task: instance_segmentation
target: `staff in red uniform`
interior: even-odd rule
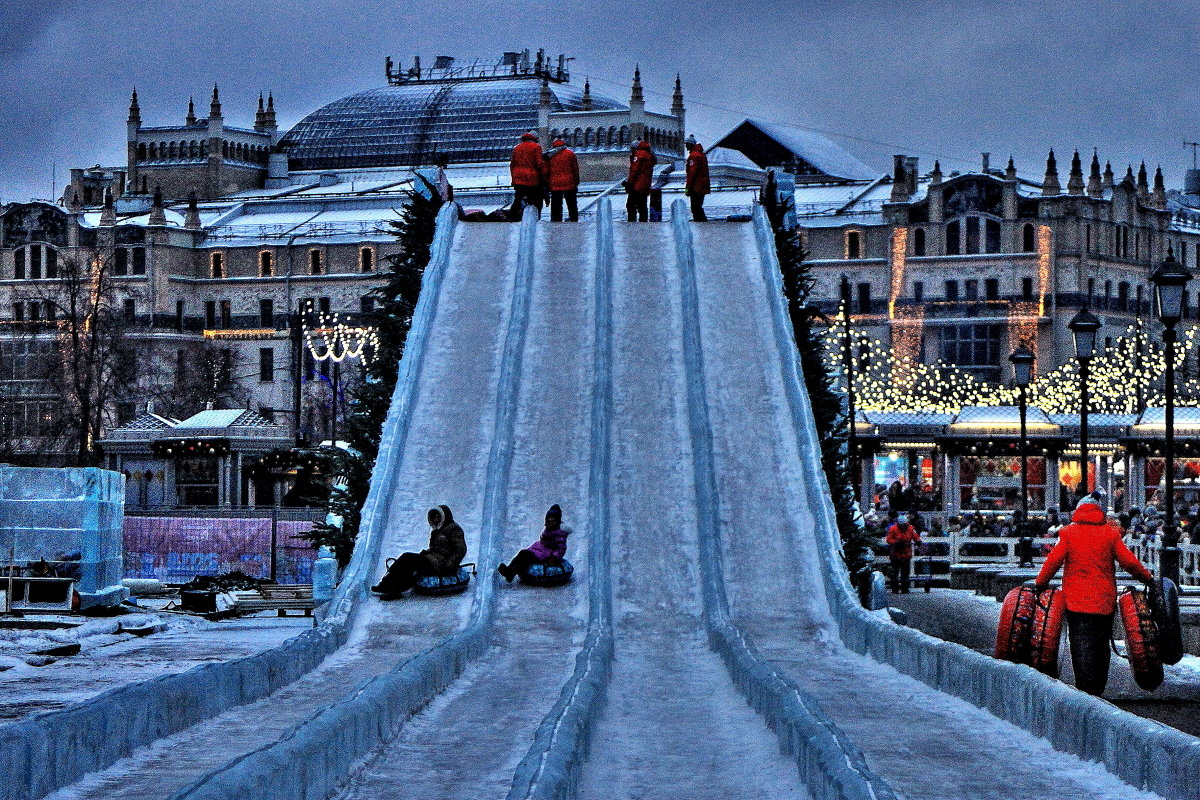
[[[627,205],[629,221],[649,221],[648,202],[651,190],[652,175],[656,160],[648,141],[640,141],[634,148],[631,158],[626,186],[629,196]]]
[[[1066,616],[1076,687],[1090,694],[1100,695],[1106,686],[1110,662],[1109,642],[1111,637],[1117,594],[1114,562],[1148,585],[1154,584],[1154,577],[1122,541],[1120,527],[1107,521],[1097,495],[1093,494],[1081,500],[1069,524],[1060,529],[1058,542],[1047,558],[1036,580],[1038,588],[1046,588],[1059,569],[1063,569],[1062,589],[1066,605]]]
[[[704,199],[711,191],[707,157],[702,146],[689,136],[689,152],[686,164],[686,173],[685,190],[691,201],[691,208],[694,221],[707,221],[703,207]]]
[[[510,161],[510,172],[512,185],[515,191],[515,196],[510,219],[520,220],[525,205],[533,206],[540,214],[547,174],[547,166],[536,134],[531,131],[522,135],[519,143],[514,147]]]
[[[578,221],[577,192],[580,181],[578,159],[562,138],[554,139],[553,148],[547,156],[549,188],[551,193],[551,221],[560,223],[563,219],[563,204],[565,200],[570,222]]]
[[[889,555],[894,574],[892,590],[896,593],[909,593],[910,587],[911,564],[914,553],[913,544],[922,544],[919,532],[911,522],[911,516],[908,521],[899,518],[886,532],[886,542],[889,548]]]

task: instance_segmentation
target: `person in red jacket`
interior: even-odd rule
[[[1059,569],[1063,569],[1062,590],[1066,606],[1066,617],[1076,687],[1090,694],[1100,695],[1106,686],[1110,661],[1110,642],[1117,596],[1115,562],[1148,585],[1154,584],[1154,577],[1123,542],[1119,526],[1107,521],[1097,496],[1091,495],[1081,500],[1069,524],[1060,529],[1058,542],[1048,556],[1035,582],[1037,587],[1046,588]]]
[[[548,179],[551,196],[551,221],[560,223],[563,219],[563,204],[565,200],[570,221],[578,222],[577,191],[580,180],[578,160],[573,151],[567,147],[565,141],[560,138],[553,141],[553,148],[548,155]]]
[[[631,158],[626,186],[629,196],[627,205],[629,221],[649,221],[648,201],[651,191],[653,170],[656,163],[650,144],[646,141],[640,141],[634,149]]]
[[[514,147],[510,162],[511,183],[515,191],[515,197],[510,218],[514,220],[520,220],[525,205],[533,206],[540,214],[547,174],[547,165],[536,135],[531,131],[522,135],[519,143]]]
[[[886,535],[886,542],[889,547],[889,555],[891,564],[893,568],[893,592],[898,593],[909,593],[910,587],[911,564],[914,552],[913,545],[921,543],[919,532],[911,523],[902,519],[898,520],[888,528]]]
[[[689,152],[686,164],[686,172],[685,191],[690,198],[693,221],[707,221],[703,207],[704,199],[711,190],[707,157],[703,148],[692,138],[689,142]]]

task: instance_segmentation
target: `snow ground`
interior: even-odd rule
[[[513,274],[518,226],[475,226],[479,233],[469,241],[460,232],[453,245],[455,263],[473,263],[476,269],[449,271],[430,339],[423,384],[413,411],[412,429],[397,479],[383,555],[394,556],[405,550],[421,550],[427,542],[426,509],[441,502],[450,505],[467,536],[469,562],[477,553],[487,448],[492,429],[497,366]],[[238,707],[135,752],[132,756],[51,795],[54,800],[112,797],[117,790],[122,798],[165,798],[245,753],[279,740],[320,710],[453,632],[465,623],[476,586],[465,594],[448,598],[413,597],[385,603],[371,598],[361,611],[347,644],[308,675],[259,702]],[[384,564],[379,564],[373,580],[384,572]]]
[[[1054,750],[1049,743],[968,703],[935,690],[890,668],[840,646],[821,587],[812,518],[806,509],[805,487],[798,466],[803,458],[784,391],[768,317],[760,311],[769,302],[759,268],[743,256],[755,253],[751,226],[710,225],[695,230],[706,376],[722,511],[727,583],[735,618],[764,656],[802,688],[865,754],[868,764],[903,796],[925,800],[969,798],[980,800],[1042,797],[1117,800],[1155,797],[1127,786],[1100,766]]]
[[[491,648],[422,711],[405,724],[395,737],[366,758],[339,797],[349,800],[371,800],[401,796],[449,798],[503,798],[509,790],[515,768],[527,752],[537,728],[570,675],[586,629],[588,611],[586,531],[576,525],[585,513],[589,457],[592,333],[594,225],[577,225],[551,232],[542,223],[536,241],[532,301],[522,369],[507,506],[507,524],[502,543],[504,560],[536,540],[545,510],[556,502],[563,508],[565,524],[574,531],[568,543],[570,561],[576,566],[576,577],[566,586],[541,589],[500,583]],[[481,565],[480,580],[493,580],[494,563]]]
[[[671,227],[617,222],[615,228],[614,330],[618,331],[614,356],[613,537],[616,653],[606,707],[598,721],[580,781],[578,798],[613,800],[640,798],[808,798],[794,765],[781,755],[776,737],[740,696],[718,656],[707,646],[701,615],[695,501],[682,355],[679,276]]]

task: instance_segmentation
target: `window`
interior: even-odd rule
[[[1033,279],[1029,277],[1024,277],[1022,280],[1022,302],[1033,302]]]
[[[926,256],[926,233],[924,228],[917,228],[914,232],[914,256]]]
[[[42,276],[42,248],[38,245],[34,245],[29,248],[30,254],[30,279],[40,279]]]
[[[259,277],[271,277],[273,274],[273,256],[271,251],[260,251],[259,256]]]
[[[1091,304],[1095,294],[1095,278],[1089,278],[1087,285],[1087,302]]]
[[[128,250],[122,248],[118,248],[114,251],[113,262],[113,271],[114,275],[126,275],[128,272]]]
[[[212,253],[210,256],[210,277],[215,278],[225,278],[225,269],[223,253]]]
[[[323,274],[323,266],[322,251],[315,249],[309,251],[309,271],[311,275],[319,275]]]
[[[124,318],[127,323],[133,323],[136,319],[136,305],[134,299],[125,299],[123,303],[123,312]]]
[[[146,252],[145,248],[139,247],[135,247],[132,251],[132,274],[137,275],[146,275]]]
[[[45,251],[45,273],[47,278],[58,278],[58,259],[57,250],[48,246]]]
[[[318,300],[318,309],[323,314],[329,314],[331,311],[331,301],[329,297],[320,297]]]
[[[957,280],[947,280],[945,283],[945,299],[949,302],[955,302],[959,300],[959,285]]]
[[[980,252],[980,221],[978,217],[967,217],[965,221],[965,245],[964,252],[967,254],[975,254]]]
[[[945,250],[947,255],[959,255],[961,250],[960,243],[960,222],[956,220],[947,224],[946,229],[946,241]]]
[[[1143,303],[1144,301],[1143,286],[1136,286],[1136,296],[1134,312],[1135,314],[1139,314],[1143,313]]]
[[[869,283],[857,283],[858,314],[867,314],[871,313],[871,288]]]
[[[978,301],[978,279],[968,279],[964,281],[965,289],[965,298],[967,302],[973,302]]]
[[[369,296],[365,296],[361,298],[360,307],[362,313],[374,313],[374,298]]]
[[[264,382],[273,382],[274,378],[274,348],[259,348],[259,381]]]
[[[54,301],[50,300],[45,300],[43,304],[44,306],[44,314],[47,321],[54,321],[56,318],[56,307]]]
[[[985,280],[985,299],[989,301],[994,301],[999,300],[998,279],[990,278]]]
[[[272,299],[260,299],[259,306],[260,326],[264,328],[270,328],[274,327],[273,303]]]
[[[13,320],[19,322],[23,321],[25,317],[24,308],[24,304],[19,302],[13,304]]]
[[[373,249],[369,247],[364,247],[360,249],[360,271],[367,272],[373,271],[375,259]]]
[[[1181,266],[1188,267],[1187,248],[1187,242],[1182,240],[1179,243],[1179,261]]]
[[[939,329],[940,335],[941,357],[943,361],[966,369],[982,379],[998,381],[1000,374],[1000,339],[1003,326],[983,324],[949,325]]]
[[[1001,227],[999,221],[989,219],[985,221],[985,252],[990,253],[996,253],[1001,252]]]
[[[845,235],[845,255],[846,259],[857,259],[861,257],[861,233],[858,231],[847,231]]]
[[[26,265],[26,254],[24,249],[17,249],[14,254],[14,278],[19,279],[24,279],[26,274],[25,263]]]
[[[1104,301],[1102,307],[1106,309],[1110,308],[1110,300],[1112,292],[1112,281],[1106,279],[1104,289]]]
[[[211,330],[216,328],[216,301],[205,301],[205,329]]]
[[[1025,224],[1022,230],[1022,251],[1028,253],[1036,252],[1035,228],[1033,224]]]
[[[923,302],[924,296],[924,286],[923,281],[914,281],[913,286],[913,294],[914,302],[919,303]]]
[[[176,315],[175,326],[177,331],[184,331],[184,325],[185,301],[179,299],[176,303]]]
[[[41,320],[41,304],[35,301],[28,303],[28,308],[29,320],[32,322],[37,322]]]
[[[220,303],[220,317],[221,327],[227,329],[232,327],[231,301],[227,300],[222,300]]]

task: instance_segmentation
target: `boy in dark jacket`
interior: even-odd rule
[[[405,552],[398,557],[378,584],[372,587],[372,591],[383,595],[387,598],[397,596],[413,588],[420,578],[430,576],[448,577],[456,575],[466,554],[465,533],[453,519],[450,509],[444,504],[428,511],[428,521],[431,528],[428,548],[419,553]]]
[[[562,527],[562,511],[556,503],[548,511],[545,517],[545,526],[537,542],[533,543],[529,548],[520,550],[509,564],[500,564],[497,571],[509,582],[532,565],[537,563],[546,564],[561,564],[567,549],[567,539],[570,533],[569,529]]]

